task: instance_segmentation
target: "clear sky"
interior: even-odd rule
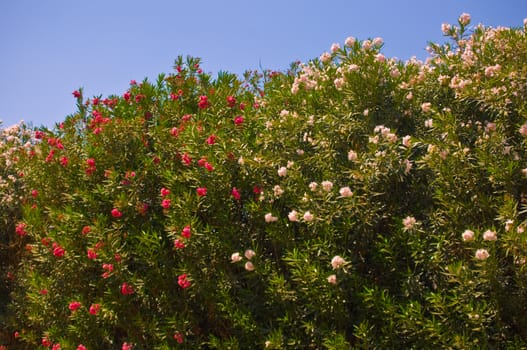
[[[348,35],[362,40],[379,36],[385,40],[384,55],[405,60],[413,56],[423,59],[426,55],[425,48],[429,41],[442,42],[441,23],[455,23],[462,12],[471,14],[473,24],[482,23],[486,25],[520,27],[527,16],[527,0],[327,0],[323,1],[299,0],[204,0],[200,1],[158,0],[76,0],[0,0],[0,119],[6,127],[21,120],[50,127],[75,111],[75,100],[70,93],[82,86],[85,90],[85,96],[121,94],[126,90],[131,79],[139,81],[147,77],[154,81],[159,73],[172,73],[174,59],[179,55],[190,55],[203,58],[202,69],[215,75],[220,69],[240,74],[245,70],[259,68],[284,70],[296,59],[305,62],[328,50],[333,42],[342,43]]]

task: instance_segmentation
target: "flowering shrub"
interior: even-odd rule
[[[456,26],[444,24],[441,29],[452,40],[444,45],[431,44],[428,60],[401,62],[382,55],[382,38],[360,41],[350,37],[309,63],[294,63],[288,72],[247,73],[243,80],[224,72],[214,80],[201,70],[198,58],[176,59],[174,75],[161,75],[156,82],[131,82],[128,90],[117,96],[85,98],[81,89],[73,93],[79,109],[55,130],[38,130],[26,147],[17,147],[16,174],[23,174],[22,201],[9,207],[24,212],[22,217],[10,221],[8,236],[17,242],[27,241],[3,327],[9,330],[4,341],[21,348],[87,349],[250,348],[288,349],[405,348],[523,348],[527,342],[527,307],[525,217],[527,111],[525,69],[527,38],[524,29],[470,27],[470,16],[464,13]]]

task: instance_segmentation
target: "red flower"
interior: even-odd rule
[[[45,337],[43,338],[42,338],[41,342],[42,346],[46,347],[50,347],[52,344],[50,340],[46,337]]]
[[[35,189],[34,188],[31,192],[32,197],[35,198],[38,196],[38,191]]]
[[[206,162],[205,161],[204,167],[209,171],[213,171],[214,169],[214,168],[210,163]]]
[[[197,163],[198,163],[198,166],[203,167],[204,167],[206,163],[206,159],[205,157],[201,157],[203,158],[199,159]]]
[[[122,295],[130,295],[134,293],[133,287],[127,283],[125,281],[121,286],[120,290]]]
[[[245,108],[245,104],[244,103],[240,103],[239,108],[242,110],[246,109]]]
[[[118,218],[122,217],[122,212],[120,212],[117,208],[113,208],[115,209],[112,209],[111,214],[114,218]]]
[[[125,342],[122,345],[122,350],[132,350],[133,348],[133,344]]]
[[[87,350],[87,349],[83,344],[79,344],[76,350]]]
[[[60,164],[63,166],[67,166],[69,161],[70,160],[66,157],[64,156],[60,158]]]
[[[160,191],[162,197],[166,197],[166,196],[170,195],[170,190],[166,188],[163,187]]]
[[[53,243],[53,255],[58,258],[59,258],[63,257],[65,253],[65,249],[57,244],[58,243]]]
[[[171,200],[169,199],[163,199],[161,205],[164,209],[169,209],[171,204]]]
[[[16,331],[15,330],[14,335],[15,338],[19,338],[20,335],[18,331]]]
[[[91,232],[91,227],[89,226],[84,226],[82,229],[82,235],[86,235]]]
[[[217,137],[213,134],[211,134],[207,139],[207,141],[206,139],[207,144],[211,145],[215,144],[216,140]]]
[[[56,149],[51,149],[48,154],[45,160],[47,162],[51,162],[51,160],[53,160],[54,155],[56,151],[54,150]]]
[[[60,343],[55,343],[54,345],[53,343],[52,350],[61,350],[61,346]]]
[[[174,242],[174,248],[178,249],[182,249],[185,248],[185,243],[178,239],[177,238]]]
[[[101,307],[100,304],[92,304],[89,309],[89,313],[92,315],[97,315],[98,311],[99,312]]]
[[[232,191],[231,192],[232,197],[237,200],[240,200],[241,196],[240,193],[236,187],[233,187]]]
[[[235,97],[231,96],[227,96],[226,101],[227,99],[227,105],[232,108],[233,107],[236,105],[236,101]]]
[[[131,80],[130,82],[130,86],[131,84],[132,86],[137,85],[137,84],[136,80]]]
[[[188,114],[186,116],[185,114],[182,118],[183,121],[186,122],[190,121],[192,117],[192,115]],[[182,93],[181,91],[180,96]]]
[[[47,295],[48,294],[48,290],[47,289],[43,289],[38,292],[42,295]]]
[[[187,166],[191,164],[192,160],[192,158],[187,154],[189,153],[184,153],[182,157],[182,160],[185,165],[187,165]]]
[[[176,332],[173,337],[174,337],[174,338],[177,342],[178,343],[182,344],[184,340],[183,336],[180,332]]]
[[[69,304],[69,309],[74,312],[75,311],[76,311],[81,307],[81,303],[77,301],[74,301]]]
[[[129,101],[131,96],[130,92],[128,91],[127,91],[123,94],[123,98],[127,101]]]
[[[94,158],[90,158],[86,160],[86,165],[87,163],[88,167],[95,167],[95,160]]]
[[[89,259],[93,260],[97,258],[97,254],[95,250],[91,248],[87,250],[87,255]]]
[[[26,230],[25,232],[26,224],[24,223],[18,223],[15,229],[16,234],[20,236],[26,236],[27,234]]]
[[[208,101],[208,97],[203,95],[199,97],[198,107],[201,109],[209,108],[210,104]]]
[[[241,125],[244,121],[244,117],[242,116],[238,116],[234,118],[234,124],[237,125]]]
[[[207,193],[207,188],[203,187],[199,187],[198,189],[197,187],[197,192],[198,196],[200,196],[201,197],[206,195]]]
[[[190,225],[188,225],[184,227],[182,231],[181,235],[186,238],[189,239],[191,235],[191,229]]]
[[[262,191],[260,187],[258,186],[254,186],[253,189],[253,193],[257,195],[261,193]]]
[[[179,276],[178,277],[178,283],[181,288],[185,289],[189,287],[190,287],[191,283],[187,278],[187,274],[183,274]]]
[[[122,259],[119,253],[115,253],[114,256],[115,261],[117,262],[121,262],[121,258]]]
[[[79,98],[81,97],[81,93],[77,90],[76,90],[72,92],[72,94],[75,98]]]

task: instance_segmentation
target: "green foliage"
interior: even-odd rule
[[[77,90],[78,111],[54,129],[5,128],[0,169],[2,231],[1,236],[2,280],[9,271],[10,280],[1,290],[1,342],[10,348],[117,349],[255,349],[525,348],[527,343],[526,222],[526,102],[525,62],[527,39],[524,29],[468,27],[467,17],[460,17],[459,27],[443,28],[453,41],[444,45],[430,44],[431,57],[425,63],[415,60],[402,62],[384,57],[380,38],[360,42],[348,37],[345,44],[306,64],[293,64],[288,72],[248,72],[243,79],[222,71],[215,80],[201,71],[199,59],[178,57],[173,75],[160,75],[156,82],[133,82],[122,96],[86,98]]]

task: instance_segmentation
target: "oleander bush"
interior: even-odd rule
[[[202,71],[199,59],[178,57],[173,75],[160,75],[156,81],[130,82],[130,88],[121,95],[85,97],[81,88],[74,93],[79,109],[54,129],[19,127],[4,129],[0,160],[1,250],[3,287],[0,320],[0,341],[8,349],[258,349],[400,349],[469,348],[518,349],[527,347],[527,242],[526,221],[527,165],[527,37],[524,28],[470,26],[470,16],[463,14],[456,25],[443,25],[442,30],[449,39],[445,44],[430,44],[427,62],[414,59],[404,62],[382,55],[382,38],[360,41],[350,37],[309,63],[293,63],[287,72],[247,72],[243,78],[221,71],[215,79]]]

